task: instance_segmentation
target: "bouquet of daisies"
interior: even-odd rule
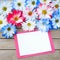
[[[0,32],[2,32],[2,36],[6,37],[7,38],[12,38],[14,34],[18,33],[17,32],[17,28],[15,27],[21,27],[23,31],[31,31],[36,29],[41,31],[44,32],[48,32],[50,30],[56,29],[60,28],[60,0],[12,0],[11,2],[6,0],[4,2],[0,2]]]

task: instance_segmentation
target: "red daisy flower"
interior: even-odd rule
[[[10,23],[17,26],[21,26],[21,23],[24,22],[25,22],[25,17],[23,16],[23,12],[19,10],[12,10],[12,13],[10,13],[7,15],[7,19],[8,23]]]

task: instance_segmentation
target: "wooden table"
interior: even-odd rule
[[[14,41],[13,37],[12,39],[5,39],[5,38],[1,36],[1,32],[0,35],[0,60],[60,60],[60,30],[53,30],[55,31],[51,31],[52,37],[54,42],[55,50],[56,50],[55,53],[51,54],[43,55],[38,56],[30,57],[23,59],[18,59],[16,56],[16,51]],[[20,32],[20,29],[19,30]]]

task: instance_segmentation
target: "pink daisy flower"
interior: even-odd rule
[[[43,18],[51,18],[53,12],[53,8],[45,4],[40,4],[36,11],[37,11],[37,15],[38,14],[40,19]]]
[[[25,17],[23,16],[23,12],[19,10],[12,10],[12,13],[10,13],[7,15],[7,19],[8,23],[10,23],[17,26],[21,26],[21,23],[25,21]]]

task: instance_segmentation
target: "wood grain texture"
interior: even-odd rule
[[[56,30],[52,30],[52,32],[51,30],[52,38],[60,38],[60,29]]]
[[[0,49],[15,49],[14,39],[0,39]],[[53,39],[54,44],[55,48],[56,49],[60,49],[60,39]]]
[[[15,50],[0,50],[0,60],[60,60],[60,50],[56,50],[55,53],[54,53],[43,55],[31,57],[26,58],[22,59],[17,59]]]
[[[14,43],[14,39],[10,39],[0,38],[0,60],[60,60],[60,35],[59,34],[60,30],[56,31],[52,31],[51,33],[52,33],[54,45],[56,50],[54,54],[40,55],[41,56],[30,57],[23,59],[18,59],[16,56],[16,52]],[[18,31],[21,31],[19,28]],[[0,35],[1,35],[1,34],[0,33]]]

